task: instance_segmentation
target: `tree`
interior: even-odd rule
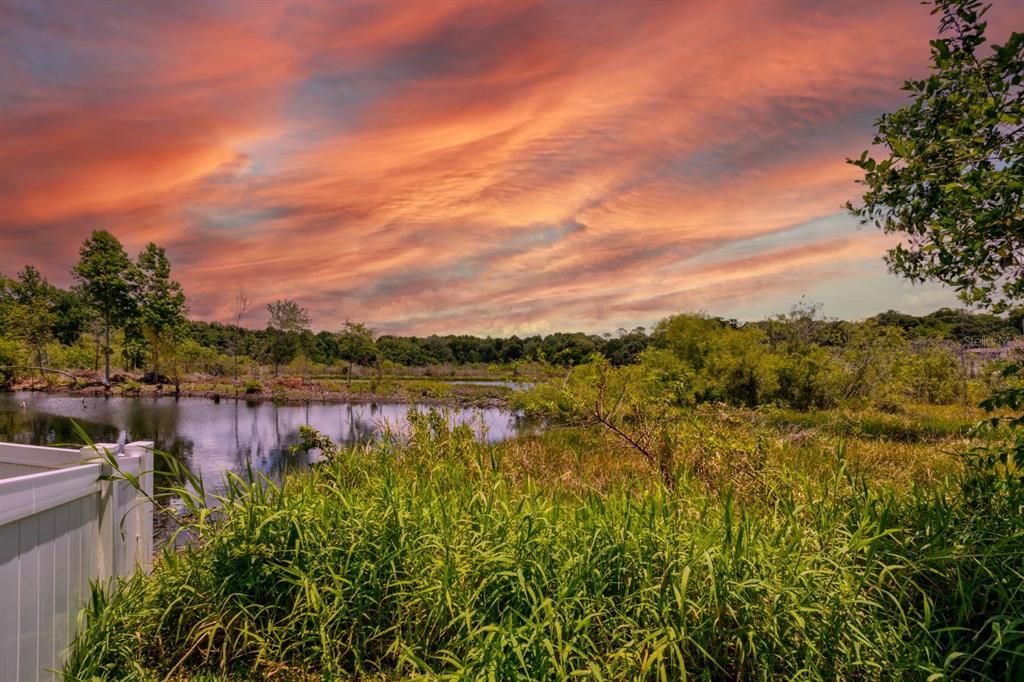
[[[864,171],[865,192],[862,206],[847,205],[853,214],[887,232],[904,234],[905,242],[888,253],[889,269],[914,281],[934,280],[953,286],[965,302],[1000,312],[1024,299],[1024,51],[1024,33],[1014,32],[1007,41],[982,54],[987,24],[983,19],[989,7],[976,0],[936,0],[934,13],[941,14],[939,38],[931,42],[931,75],[925,80],[907,82],[904,87],[914,98],[910,105],[878,119],[874,143],[887,149],[887,157],[878,162],[867,151],[852,163]],[[1024,420],[1024,416],[991,418],[990,425],[1008,424],[1013,434],[1011,443],[978,449],[978,461],[990,468],[1015,463],[1018,477],[1024,472]],[[1024,410],[1024,384],[1017,383],[1000,390],[981,404],[988,410]],[[1009,382],[1024,376],[1024,364],[1012,362],[1003,375]]]
[[[104,385],[110,386],[110,336],[112,328],[122,326],[136,316],[134,264],[117,238],[107,231],[94,231],[81,247],[79,263],[73,268],[73,274],[80,283],[83,297],[93,309],[101,324],[104,342]]]
[[[559,421],[582,426],[599,426],[606,435],[640,455],[659,475],[669,491],[675,488],[677,478],[676,441],[674,429],[678,416],[673,409],[673,396],[670,387],[646,367],[635,365],[615,367],[600,355],[593,355],[589,362],[569,370],[562,381],[540,384],[522,397],[528,410],[550,416]]]
[[[0,273],[0,339],[4,336],[3,332],[9,328],[10,324],[7,318],[10,310],[14,303],[14,291],[15,281]]]
[[[907,81],[902,88],[912,96],[912,103],[877,120],[873,143],[885,149],[885,158],[875,159],[866,151],[851,163],[863,170],[865,191],[862,205],[846,207],[863,222],[904,237],[904,241],[887,254],[890,270],[915,282],[934,280],[954,287],[965,302],[1001,310],[1024,296],[1024,56],[1024,33],[1014,32],[1007,41],[984,52],[986,22],[982,19],[989,7],[976,0],[936,0],[933,13],[941,14],[939,38],[931,42],[931,74],[927,79]]]
[[[73,345],[79,340],[89,321],[89,311],[79,292],[75,290],[58,289],[54,289],[52,304],[54,318],[53,333],[56,340],[65,345]]]
[[[346,321],[343,330],[337,334],[338,346],[338,356],[349,363],[347,375],[348,382],[351,383],[352,373],[354,364],[366,366],[373,362],[379,366],[379,353],[374,340],[374,330],[362,323]]]
[[[1019,306],[1009,311],[1008,317],[1008,323],[1015,333],[1019,333],[1024,334],[1024,306]]]
[[[187,333],[187,305],[185,295],[180,284],[171,278],[171,266],[164,249],[150,242],[138,257],[136,270],[139,317],[143,334],[149,348],[154,376],[159,378],[161,371],[160,361],[162,356],[172,356]],[[178,373],[174,372],[176,387]]]
[[[54,316],[52,302],[54,297],[55,289],[35,267],[28,265],[19,274],[12,288],[12,296],[7,310],[6,321],[14,337],[23,341],[33,353],[36,364],[44,380],[48,380],[44,369],[47,363],[46,347],[53,339]]]
[[[269,326],[273,333],[270,350],[270,356],[275,368],[275,375],[279,374],[280,364],[290,362],[298,352],[298,334],[309,329],[311,319],[306,309],[298,305],[294,300],[284,299],[266,305],[270,317]]]

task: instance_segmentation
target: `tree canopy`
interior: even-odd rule
[[[121,325],[137,316],[132,275],[135,267],[119,240],[108,231],[94,231],[81,247],[79,262],[72,271],[81,284],[80,290],[84,299],[98,314],[104,331],[104,384],[110,384],[110,333],[112,328]]]
[[[977,0],[937,0],[933,13],[940,15],[939,37],[931,42],[931,74],[925,79],[907,81],[903,87],[912,97],[909,105],[878,118],[873,143],[883,151],[877,158],[868,151],[850,162],[864,171],[862,204],[847,204],[854,216],[887,232],[902,235],[904,240],[887,254],[890,270],[914,281],[934,280],[954,287],[966,303],[1001,310],[1024,297],[1024,49],[1024,33],[1013,32],[1004,44],[986,47],[986,6]]]

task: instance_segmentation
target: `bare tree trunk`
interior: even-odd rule
[[[51,388],[51,383],[45,370],[46,360],[43,346],[37,346],[36,349],[37,365],[38,363],[41,377],[44,381],[48,390]]]
[[[659,472],[666,487],[670,491],[675,491],[676,483],[675,471],[673,466],[674,462],[673,450],[671,445],[667,440],[663,440],[658,449],[658,466]]]
[[[111,353],[110,344],[110,325],[109,321],[105,321],[105,347],[104,352],[105,358],[104,381],[104,386],[109,388],[110,384],[110,357]]]
[[[232,350],[233,368],[233,375],[236,397],[238,392],[237,384],[239,379],[238,368],[238,358],[243,336],[241,326],[241,322],[249,308],[250,302],[244,291],[240,291],[236,293],[233,307],[234,321],[235,327],[234,342]]]

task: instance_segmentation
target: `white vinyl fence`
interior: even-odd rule
[[[108,480],[114,469],[91,448],[75,450],[0,443],[0,679],[20,682],[58,679],[66,648],[75,635],[77,615],[90,593],[90,581],[102,581],[131,574],[137,566],[149,571],[152,559],[152,506],[146,495],[152,495],[153,453],[150,441],[127,444],[118,456],[118,468],[139,477],[142,493],[125,480]],[[100,445],[114,451],[118,446]]]

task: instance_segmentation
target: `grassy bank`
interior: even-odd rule
[[[880,484],[906,451],[895,451],[885,467],[877,463],[892,440],[853,439],[840,446],[825,433],[794,444],[783,429],[704,415],[687,428],[703,429],[703,438],[688,455],[706,459],[704,470],[689,465],[676,490],[668,493],[644,467],[588,429],[569,429],[493,446],[481,445],[464,429],[449,430],[440,419],[424,417],[407,441],[339,452],[331,462],[277,485],[248,486],[236,480],[224,499],[224,515],[193,525],[199,541],[182,553],[165,553],[151,577],[135,577],[109,598],[97,593],[67,667],[68,679],[202,679],[400,679],[421,676],[460,679],[673,679],[854,678],[861,679],[1014,678],[1024,674],[1024,522],[1020,492],[964,475],[956,459],[930,444],[912,444],[931,472],[924,484],[911,476]]]

